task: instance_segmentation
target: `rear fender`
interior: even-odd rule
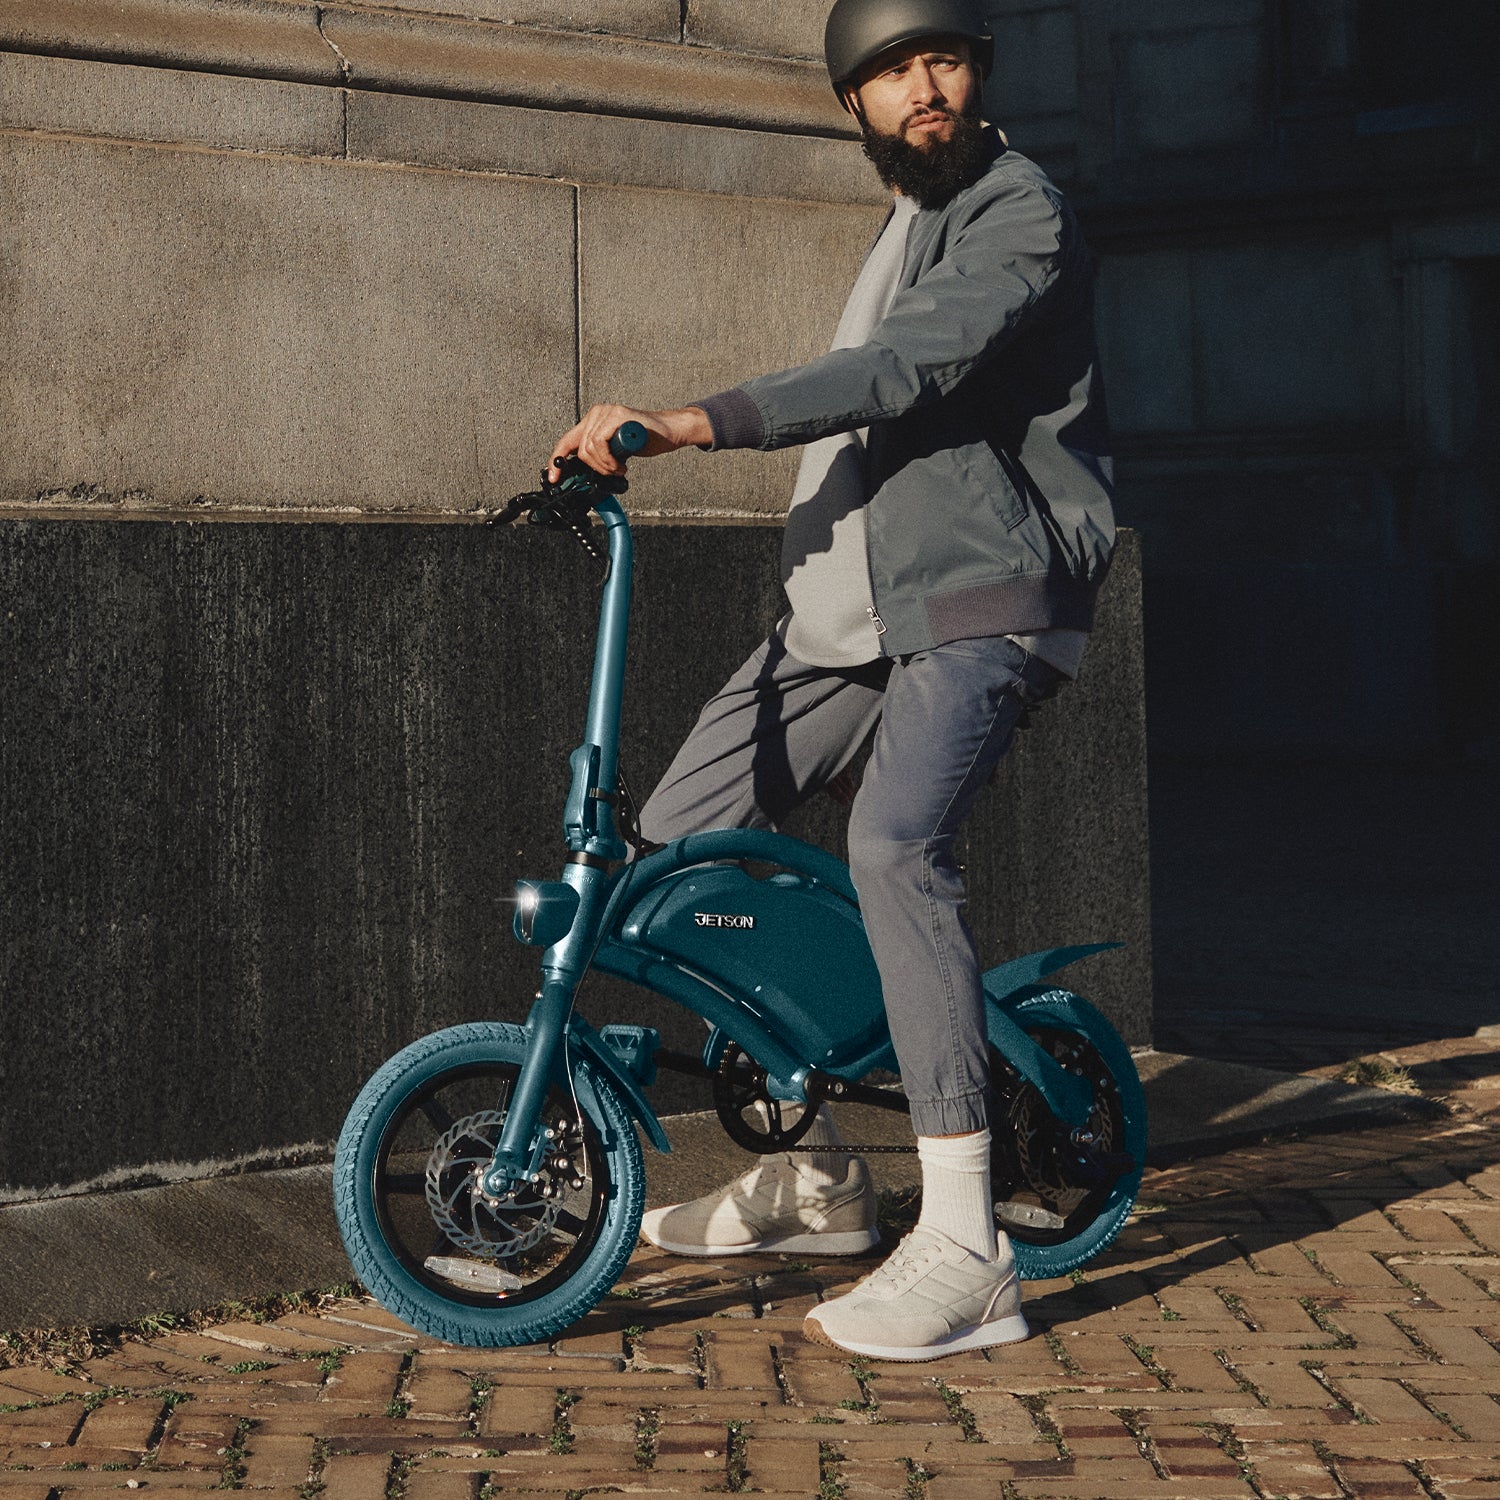
[[[1043,978],[1084,958],[1094,954],[1123,947],[1124,943],[1110,942],[1100,944],[1078,945],[1037,951],[988,970],[981,976],[984,989],[991,1002],[1003,1006],[1009,999],[1018,997],[1018,992],[1036,984]]]
[[[1117,942],[1040,950],[989,970],[981,977],[987,1002],[987,1028],[990,1040],[1028,1082],[1037,1088],[1055,1114],[1075,1128],[1081,1128],[1087,1120],[1092,1106],[1092,1093],[1086,1082],[1061,1068],[1053,1058],[1034,1044],[1013,1016],[1014,1003],[1033,993],[1038,980],[1087,956],[1123,946]]]

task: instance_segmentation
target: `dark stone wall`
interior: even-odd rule
[[[476,1017],[524,1018],[537,957],[512,941],[508,899],[515,877],[556,873],[567,754],[580,739],[595,606],[595,565],[566,541],[532,531],[435,524],[262,524],[30,519],[0,523],[0,1188],[24,1192],[166,1161],[197,1162],[331,1141],[360,1082],[388,1055],[425,1031]],[[1069,975],[1139,1044],[1151,1034],[1138,566],[1129,545],[1111,583],[1085,681],[1045,709],[977,819],[969,844],[975,923],[988,961],[1024,945],[1125,937],[1133,946]],[[778,611],[775,527],[641,526],[625,764],[639,796],[649,790],[701,705]],[[692,1047],[702,1026],[647,995],[595,978],[580,1001],[591,1020],[646,1019]],[[700,1086],[668,1080],[655,1096],[660,1109],[701,1106]],[[823,799],[802,829],[837,846],[841,816]]]

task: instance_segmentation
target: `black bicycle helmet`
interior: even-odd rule
[[[988,77],[994,61],[994,39],[977,0],[836,0],[825,27],[825,59],[832,85],[841,102],[845,102],[845,90],[860,68],[885,50],[901,42],[927,36],[958,36],[969,40],[981,77]]]

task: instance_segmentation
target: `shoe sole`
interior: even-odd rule
[[[655,1237],[642,1226],[641,1237],[654,1246],[669,1252],[689,1257],[710,1258],[752,1254],[789,1254],[829,1256],[850,1256],[866,1253],[880,1244],[879,1229],[844,1232],[813,1232],[742,1245],[723,1246],[689,1245]]]
[[[811,1340],[856,1355],[896,1362],[929,1362],[957,1353],[1023,1341],[1031,1335],[1023,1315],[1017,1314],[989,1322],[949,1336],[935,1344],[914,1348],[835,1340],[811,1315],[803,1321],[803,1334]]]

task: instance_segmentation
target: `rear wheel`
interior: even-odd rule
[[[435,1338],[482,1347],[546,1341],[588,1311],[615,1281],[634,1247],[644,1204],[644,1169],[636,1132],[611,1080],[580,1058],[573,1065],[573,1089],[553,1087],[541,1114],[552,1133],[538,1179],[498,1198],[484,1193],[480,1182],[494,1152],[527,1043],[524,1029],[499,1022],[459,1026],[421,1039],[391,1059],[367,1083],[347,1117],[334,1161],[335,1211],[350,1259],[364,1284],[390,1311]]]
[[[1078,1137],[1055,1117],[1036,1087],[1024,1081],[993,1046],[991,1120],[993,1140],[992,1171],[998,1225],[1011,1237],[1019,1273],[1024,1279],[1039,1280],[1059,1276],[1093,1258],[1116,1238],[1130,1214],[1143,1174],[1146,1143],[1146,1109],[1138,1075],[1127,1048],[1107,1020],[1089,1002],[1065,990],[1037,991],[1008,1006],[1013,1019],[1065,1070],[1088,1081],[1094,1098],[1089,1118]]]

